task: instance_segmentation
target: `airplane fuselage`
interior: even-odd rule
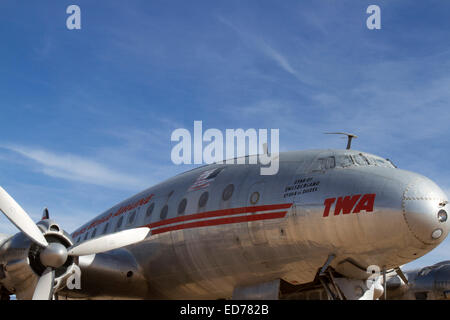
[[[145,240],[127,248],[136,262],[136,267],[146,283],[133,292],[142,298],[211,299],[230,298],[237,287],[281,279],[295,286],[313,281],[319,269],[332,253],[335,257],[331,266],[342,275],[350,277],[372,265],[389,268],[402,265],[420,257],[435,247],[448,235],[448,222],[438,222],[437,213],[448,198],[439,187],[421,175],[395,168],[390,162],[376,156],[351,150],[314,150],[280,153],[280,166],[278,174],[271,176],[260,176],[259,165],[236,165],[214,164],[186,172],[148,189],[108,210],[72,233],[74,242],[78,243],[103,234],[141,226],[148,226],[153,234]],[[88,288],[94,280],[87,270],[84,280]],[[96,264],[91,261],[86,266]]]

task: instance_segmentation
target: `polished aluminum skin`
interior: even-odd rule
[[[54,279],[55,287],[62,288],[65,284],[65,280],[71,273],[75,265],[74,260],[67,257],[66,245],[68,247],[72,244],[70,235],[60,228],[54,221],[49,219],[40,221],[37,225],[44,236],[50,242],[48,247],[44,250],[30,240],[24,233],[20,232],[11,237],[0,246],[0,284],[12,294],[15,294],[17,299],[31,299],[39,278],[45,273],[46,266],[53,265],[56,270]]]
[[[182,216],[227,209],[278,204],[292,204],[283,218],[187,228],[155,234],[139,244],[129,248],[148,282],[148,293],[146,298],[203,299],[230,298],[235,287],[267,282],[279,278],[294,285],[311,282],[330,254],[337,256],[330,266],[347,277],[361,277],[354,267],[365,271],[370,264],[390,268],[404,264],[422,256],[434,248],[447,236],[449,229],[448,222],[440,222],[437,215],[448,199],[442,190],[425,176],[395,168],[380,157],[365,154],[373,160],[373,166],[356,159],[346,163],[346,156],[357,156],[362,152],[351,150],[313,150],[280,154],[280,170],[276,176],[260,176],[258,165],[214,165],[202,167],[177,176],[140,194],[105,212],[103,216],[150,194],[155,194],[149,203],[137,209],[130,210],[127,215],[137,210],[137,215],[133,223],[127,226],[125,217],[124,228],[140,225],[156,225],[162,220],[175,219],[179,216],[177,210],[182,199],[187,199],[186,209]],[[331,206],[329,217],[324,217],[324,203],[326,199],[365,194],[376,194],[373,211],[335,215]],[[188,191],[202,173],[215,168],[224,168],[206,187],[198,190]],[[224,189],[230,184],[235,185],[231,199],[223,200]],[[206,190],[210,194],[206,207],[199,207],[199,199]],[[120,215],[108,221],[111,232]],[[442,230],[441,236],[435,240],[431,235],[438,229]],[[327,166],[327,159],[335,157],[335,167]],[[293,191],[302,181],[308,181],[305,187]],[[169,210],[165,219],[161,219],[166,204]],[[154,203],[152,214],[147,215],[147,210]]]
[[[377,156],[353,150],[310,150],[283,153],[279,155],[280,166],[278,174],[271,176],[261,176],[259,165],[217,164],[201,167],[176,176],[141,193],[113,207],[73,232],[72,237],[75,244],[106,234],[142,226],[150,227],[152,233],[142,242],[125,248],[91,256],[88,263],[79,263],[82,273],[81,290],[62,290],[61,297],[73,298],[213,299],[231,298],[236,288],[254,286],[280,279],[292,285],[310,284],[331,254],[335,256],[330,266],[343,277],[351,279],[363,279],[368,277],[367,268],[374,265],[388,269],[405,264],[422,256],[440,244],[449,233],[449,222],[441,219],[438,213],[449,209],[447,196],[434,182],[418,174],[395,168],[389,161]],[[8,264],[4,251],[5,244],[0,250],[0,264]],[[113,286],[110,281],[120,281],[120,285]]]
[[[54,268],[58,268],[62,266],[66,261],[68,256],[66,247],[59,243],[50,243],[48,247],[44,249],[42,253],[40,255],[40,259],[41,263],[45,266],[49,266]]]

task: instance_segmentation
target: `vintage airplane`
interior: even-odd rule
[[[407,271],[405,271],[406,281],[402,280],[398,275],[393,274],[387,278],[387,299],[392,300],[443,300],[445,299],[450,300],[450,261],[443,261],[433,265],[418,269]]]
[[[3,295],[15,294],[18,299],[229,299],[278,299],[322,288],[328,299],[377,299],[384,291],[381,281],[371,276],[377,267],[385,277],[387,269],[397,268],[398,274],[404,276],[398,267],[422,256],[440,244],[447,236],[450,226],[447,220],[448,200],[444,192],[433,182],[424,176],[397,168],[391,161],[372,154],[347,149],[343,150],[313,150],[279,153],[279,174],[261,176],[259,164],[214,164],[200,167],[176,176],[144,191],[116,205],[69,234],[45,213],[42,220],[35,224],[22,209],[4,190],[0,188],[0,210],[21,230],[17,235],[0,239],[0,279]]]

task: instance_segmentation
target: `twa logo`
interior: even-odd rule
[[[345,214],[354,213],[358,213],[363,210],[367,212],[373,212],[374,203],[376,194],[366,194],[364,195],[358,195],[348,196],[336,198],[331,198],[325,199],[324,203],[325,207],[323,217],[328,217],[330,212],[331,207],[335,202],[334,213],[335,217],[341,213]]]

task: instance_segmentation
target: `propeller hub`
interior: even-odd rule
[[[40,259],[42,264],[47,267],[59,268],[60,267],[67,261],[68,254],[67,250],[65,246],[59,243],[50,243],[40,254]]]

